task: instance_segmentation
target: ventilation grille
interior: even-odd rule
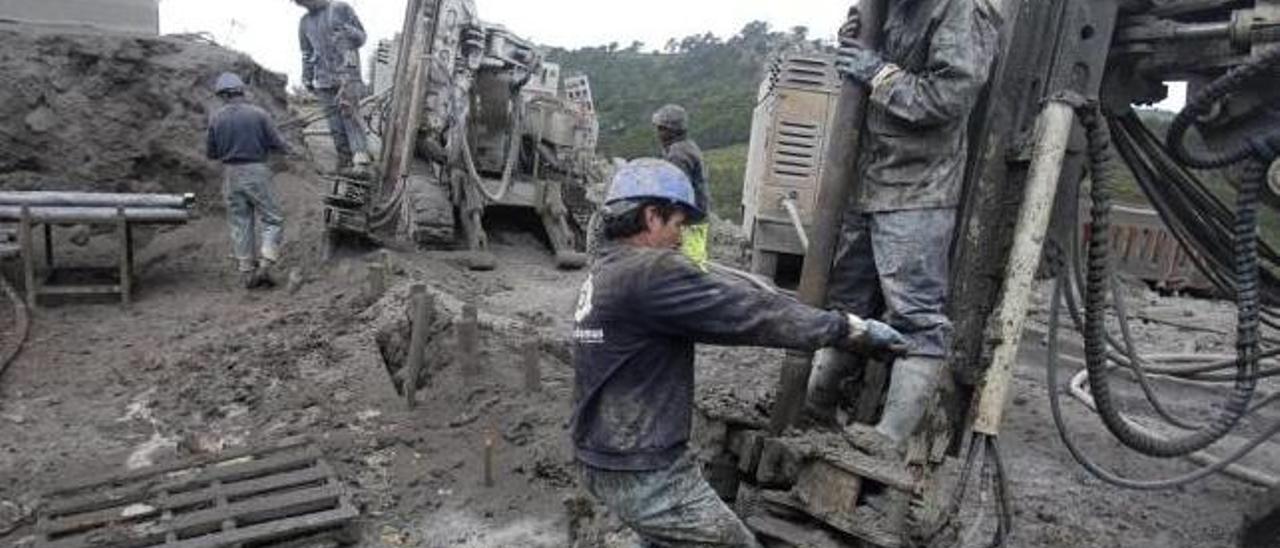
[[[772,160],[774,174],[780,178],[801,179],[813,179],[816,173],[823,130],[819,125],[781,120],[778,126],[777,141]]]
[[[831,62],[827,59],[812,57],[793,57],[788,59],[783,63],[779,76],[779,85],[800,89],[819,91],[829,90],[833,87],[832,76],[833,67]]]

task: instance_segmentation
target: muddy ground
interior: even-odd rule
[[[53,302],[36,313],[28,349],[0,380],[0,546],[29,546],[34,540],[33,516],[42,492],[71,478],[173,460],[307,433],[320,441],[362,510],[358,531],[361,546],[568,547],[571,508],[583,506],[565,430],[571,402],[570,317],[583,273],[557,271],[545,246],[517,224],[492,233],[499,269],[489,273],[469,272],[462,254],[450,251],[354,250],[330,263],[321,262],[320,197],[326,189],[312,165],[296,164],[276,178],[289,217],[283,270],[296,269],[304,282],[298,291],[247,292],[235,286],[224,221],[218,214],[218,180],[204,168],[180,168],[181,190],[199,191],[204,216],[186,227],[146,234],[139,254],[140,288],[132,308],[109,302]],[[1243,509],[1262,489],[1219,476],[1172,492],[1122,491],[1094,479],[1069,457],[1049,420],[1044,373],[1043,294],[1024,350],[1002,442],[1012,485],[1016,532],[1013,547],[1232,547]],[[1231,311],[1223,304],[1166,297],[1135,290],[1134,310],[1157,318],[1135,328],[1145,351],[1228,351],[1228,331]],[[768,409],[782,357],[771,350],[705,348],[700,351],[698,377],[700,399],[732,398],[752,409]],[[425,283],[437,304],[426,386],[410,411],[392,383],[383,358],[404,350],[391,334],[404,321],[409,286]],[[1154,477],[1187,471],[1183,462],[1151,463],[1119,448],[1080,404],[1068,401],[1068,420],[1090,453],[1127,474]],[[482,354],[475,363],[457,359],[454,320],[467,300],[474,300],[480,313]],[[1175,412],[1204,417],[1221,405],[1218,394],[1161,381]],[[77,262],[109,261],[115,236],[100,233],[85,247],[60,245]],[[369,263],[391,264],[387,294],[375,297],[366,290]],[[628,539],[606,518],[590,528],[612,546]],[[1276,474],[1277,450],[1270,444],[1247,464]],[[482,485],[485,443],[494,446],[494,486]],[[541,391],[529,390],[525,374],[529,355],[537,356]],[[739,255],[730,243],[718,247],[719,258],[732,263]],[[4,170],[22,181],[29,161]],[[982,501],[969,502],[969,515],[978,514]],[[1257,432],[1257,420],[1241,433]],[[1135,400],[1131,385],[1123,399]]]
[[[363,546],[566,546],[569,525],[564,503],[579,496],[564,427],[570,404],[569,319],[582,274],[555,270],[545,249],[531,235],[510,231],[494,234],[501,267],[493,273],[469,273],[454,252],[390,252],[394,275],[389,294],[375,301],[365,293],[367,262],[383,260],[380,254],[355,255],[327,265],[319,263],[319,179],[306,173],[277,176],[290,217],[285,265],[302,270],[306,282],[296,295],[282,290],[248,293],[234,285],[221,217],[208,216],[189,226],[155,235],[140,255],[142,284],[136,305],[66,303],[39,310],[29,347],[0,382],[0,502],[4,545],[25,545],[33,532],[29,518],[42,490],[70,477],[180,458],[198,446],[239,447],[257,441],[308,433],[322,440],[362,509],[361,531]],[[1017,547],[1097,547],[1230,546],[1243,506],[1261,490],[1219,477],[1173,492],[1146,493],[1117,490],[1094,479],[1069,459],[1047,417],[1040,342],[1031,337],[1003,441],[1017,509]],[[378,346],[378,330],[404,316],[408,286],[425,283],[440,303],[442,319],[453,317],[465,299],[476,298],[482,323],[483,353],[479,375],[469,377],[454,357],[453,333],[446,327],[433,343],[431,379],[418,408],[410,412],[393,388]],[[744,401],[768,401],[781,357],[774,351],[703,349],[699,368],[700,394],[719,398],[728,390]],[[1071,422],[1101,459],[1128,473],[1152,475],[1186,469],[1180,464],[1151,465],[1120,452],[1080,406],[1069,404]],[[526,391],[523,352],[531,343],[540,357],[542,392]],[[1209,395],[1183,390],[1174,408],[1184,413],[1211,412]],[[497,478],[493,488],[482,486],[482,455],[486,438],[496,444]],[[101,235],[78,259],[92,261],[95,246],[111,238]]]

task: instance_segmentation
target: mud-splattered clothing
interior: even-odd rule
[[[692,457],[687,454],[678,459],[675,464],[662,470],[633,472],[601,470],[582,465],[581,472],[584,488],[608,506],[619,519],[640,536],[644,547],[758,548],[760,545],[751,532],[717,495],[704,479]]]
[[[829,289],[829,304],[834,308],[866,318],[883,317],[883,321],[901,332],[910,342],[909,356],[946,358],[952,329],[944,310],[948,294],[948,253],[957,210],[952,208],[865,214],[853,214],[846,217],[833,268],[839,274],[831,278]]]
[[[285,220],[284,212],[276,195],[272,171],[265,163],[229,164],[225,166],[223,190],[234,253],[240,271],[253,271],[255,246],[259,258],[274,262],[279,260]]]
[[[228,164],[264,163],[271,152],[286,152],[288,147],[281,137],[269,114],[262,109],[241,99],[236,99],[226,104],[211,116],[206,141],[206,154],[209,159]]]
[[[785,297],[731,285],[707,275],[677,251],[636,247],[609,243],[593,266],[579,297],[574,327],[575,405],[571,427],[578,459],[591,467],[619,471],[648,471],[666,469],[685,451],[689,437],[694,386],[694,344],[746,345],[811,350],[843,342],[849,329],[844,315],[807,307]]]
[[[882,71],[873,84],[862,157],[863,184],[854,201],[858,210],[864,213],[957,207],[966,164],[968,117],[987,81],[997,48],[999,16],[986,0],[919,0],[907,2],[891,2],[884,30],[883,59],[901,70]]]
[[[709,193],[707,172],[701,149],[694,141],[686,138],[674,142],[664,148],[664,159],[677,167],[688,176],[695,192],[695,201],[698,208],[709,215],[713,211]]]
[[[303,15],[299,25],[299,38],[302,55],[303,70],[302,75],[303,85],[310,84],[317,89],[336,89],[346,80],[361,81],[361,69],[359,50],[366,42],[366,33],[361,22],[352,7],[345,2],[333,1],[326,7]]]
[[[278,259],[283,236],[284,213],[275,194],[272,170],[265,164],[271,152],[288,152],[288,146],[281,138],[275,125],[264,110],[241,99],[234,99],[211,116],[207,137],[206,156],[224,164],[223,192],[234,255],[241,271],[251,271],[254,267],[255,242],[259,247],[256,251],[260,257],[274,261]]]

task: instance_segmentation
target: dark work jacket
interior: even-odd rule
[[[986,83],[998,46],[999,15],[987,0],[916,0],[890,2],[882,53],[886,61],[903,69],[872,88],[862,155],[863,182],[856,207],[866,213],[951,207],[958,205],[967,156],[967,134],[969,118]]]
[[[302,78],[304,85],[311,83],[318,89],[338,89],[343,82],[348,80],[357,82],[361,80],[361,68],[357,51],[366,43],[367,36],[362,24],[352,7],[345,2],[333,1],[325,8],[303,15],[299,25],[299,40],[302,53],[303,69]]]
[[[703,273],[678,251],[607,244],[583,285],[577,306],[574,333],[575,401],[571,429],[578,459],[588,466],[609,470],[638,471],[659,470],[668,467],[684,452],[689,438],[694,387],[694,343],[704,343],[812,350],[836,344],[847,337],[847,322],[842,314],[812,308],[780,295],[765,293],[726,283]]]
[[[701,148],[688,137],[674,142],[665,148],[665,160],[677,167],[688,176],[695,192],[696,206],[710,216],[712,206],[709,194],[707,173]]]
[[[206,155],[209,159],[231,164],[259,163],[267,160],[270,152],[287,152],[288,147],[280,137],[276,128],[269,115],[264,110],[241,99],[236,99],[222,107],[211,116],[207,137]]]

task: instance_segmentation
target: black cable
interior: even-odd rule
[[[1109,190],[1110,138],[1106,123],[1096,106],[1082,111],[1080,118],[1087,131],[1090,158],[1094,174],[1092,193],[1092,229],[1089,241],[1089,258],[1086,294],[1085,329],[1086,360],[1098,414],[1109,431],[1124,444],[1148,456],[1167,458],[1187,455],[1214,444],[1234,428],[1248,411],[1256,381],[1249,378],[1255,372],[1258,337],[1256,212],[1258,192],[1265,176],[1265,169],[1255,169],[1256,161],[1248,162],[1246,180],[1241,183],[1235,232],[1235,268],[1238,310],[1237,383],[1223,409],[1204,427],[1185,435],[1170,439],[1152,435],[1139,431],[1123,416],[1113,398],[1109,381],[1106,341],[1106,296],[1110,273],[1110,195]]]
[[[1216,169],[1238,164],[1250,158],[1253,154],[1252,147],[1246,143],[1240,145],[1235,149],[1225,153],[1215,154],[1208,153],[1204,154],[1194,153],[1186,147],[1185,135],[1193,123],[1210,112],[1214,105],[1247,82],[1269,70],[1272,65],[1280,61],[1280,49],[1272,49],[1264,52],[1255,60],[1231,70],[1224,76],[1213,81],[1188,102],[1187,106],[1176,116],[1170,127],[1168,140],[1171,150],[1177,159],[1186,166],[1198,169]]]
[[[0,377],[16,359],[24,347],[30,332],[30,317],[26,305],[17,292],[4,276],[0,274],[0,293],[10,302],[14,312],[14,331],[16,336],[11,348],[0,351]]]
[[[1068,430],[1062,411],[1058,372],[1060,366],[1058,360],[1058,333],[1060,326],[1059,320],[1063,298],[1061,276],[1055,280],[1050,308],[1047,371],[1047,386],[1052,417],[1060,437],[1071,456],[1090,473],[1104,482],[1124,488],[1140,490],[1161,490],[1181,487],[1222,471],[1236,463],[1273,437],[1280,433],[1280,421],[1269,427],[1261,434],[1242,447],[1211,466],[1203,467],[1185,475],[1159,480],[1134,480],[1117,475],[1103,468],[1088,457],[1076,444]],[[1090,381],[1091,387],[1095,379],[1091,377]]]

